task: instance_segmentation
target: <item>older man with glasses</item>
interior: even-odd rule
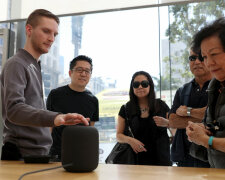
[[[164,118],[160,117],[155,118],[155,121],[158,126],[164,126],[173,128],[177,128],[173,142],[171,150],[171,160],[177,163],[178,166],[185,167],[209,167],[209,164],[194,158],[189,155],[189,150],[191,143],[188,141],[185,128],[187,127],[188,121],[197,122],[202,122],[205,112],[207,104],[208,97],[206,92],[209,82],[212,77],[210,73],[204,64],[203,59],[200,54],[198,49],[191,48],[190,52],[189,61],[190,70],[194,76],[194,79],[188,83],[184,84],[183,87],[179,88],[176,93],[174,99],[172,107],[169,113],[169,120]]]
[[[90,119],[90,126],[94,126],[95,121],[99,121],[99,106],[97,98],[88,90],[87,91],[86,86],[91,78],[92,70],[92,59],[84,55],[80,55],[75,58],[70,62],[70,66],[69,75],[71,79],[70,84],[60,87],[51,91],[48,97],[47,102],[47,109],[58,112],[67,113],[74,113],[74,112],[82,114],[85,117]],[[54,127],[52,131],[53,144],[50,151],[50,155],[56,156],[56,161],[61,161],[61,138],[63,130],[65,126],[61,126],[59,127]]]

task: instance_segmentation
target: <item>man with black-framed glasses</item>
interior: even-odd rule
[[[169,113],[169,120],[161,117],[154,120],[158,126],[165,126],[173,128],[177,128],[173,142],[171,150],[171,160],[177,163],[178,166],[185,167],[209,167],[208,163],[196,159],[189,155],[189,151],[191,143],[188,141],[185,128],[187,127],[188,121],[197,122],[202,122],[205,112],[208,100],[208,96],[206,91],[209,83],[212,77],[209,71],[204,64],[203,59],[200,54],[198,50],[191,48],[190,52],[189,61],[190,70],[194,76],[194,79],[188,83],[185,84],[180,88],[177,91],[174,98],[173,104]]]
[[[81,114],[85,117],[90,119],[90,126],[94,126],[95,121],[99,121],[99,107],[98,100],[90,91],[86,89],[86,85],[87,85],[91,77],[92,71],[92,59],[84,55],[80,55],[75,58],[70,62],[70,66],[69,75],[71,79],[70,84],[52,90],[49,95],[47,99],[47,109],[52,111],[66,113],[77,113]],[[55,161],[61,161],[61,138],[63,130],[65,126],[61,126],[59,127],[54,127],[52,131],[53,144],[50,150],[50,154],[54,156],[58,156]]]

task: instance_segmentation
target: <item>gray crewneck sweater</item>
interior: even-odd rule
[[[49,111],[46,110],[43,98],[42,79],[41,72],[41,68],[37,60],[33,58],[33,56],[23,49],[20,49],[16,54],[7,61],[2,71],[1,78],[1,87],[2,109],[3,125],[4,123],[3,134],[3,143],[8,142],[14,143],[18,146],[22,156],[27,155],[39,155],[48,154],[52,141],[50,130],[49,126],[50,127],[54,126],[54,119],[58,113]]]

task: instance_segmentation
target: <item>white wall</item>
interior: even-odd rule
[[[4,20],[8,19],[7,15],[8,9],[8,0],[0,0],[0,21],[3,20]]]
[[[31,12],[35,9],[42,8],[47,9],[57,15],[66,15],[77,14],[82,13],[82,14],[101,11],[105,11],[125,9],[142,7],[146,7],[162,5],[166,5],[174,3],[188,2],[209,1],[207,0],[12,0],[11,11],[11,17],[6,16],[7,12],[9,11],[7,5],[7,0],[0,0],[0,22],[5,21],[10,19],[14,20],[19,19],[26,19]]]

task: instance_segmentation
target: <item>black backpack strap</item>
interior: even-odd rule
[[[185,158],[186,151],[185,149],[186,133],[185,129],[177,129],[176,133],[174,137],[171,149],[171,160],[175,162],[183,161]],[[189,82],[179,89],[180,101],[180,105],[184,105],[188,106],[189,104],[189,100],[192,87],[192,82]]]
[[[190,82],[184,85],[184,86],[179,89],[180,101],[180,105],[184,105],[188,106],[189,102],[190,95],[192,87],[192,82]]]

